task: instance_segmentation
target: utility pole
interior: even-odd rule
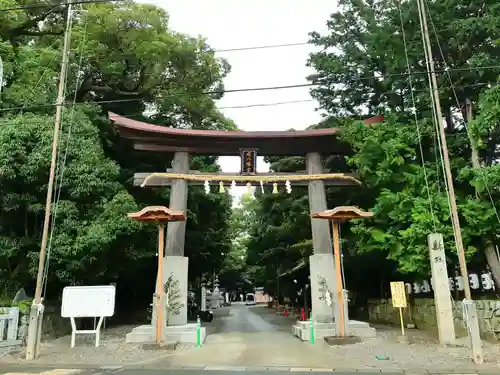
[[[468,328],[469,342],[474,363],[483,363],[482,345],[479,333],[479,327],[476,307],[472,299],[468,273],[457,207],[452,174],[451,169],[441,106],[437,81],[434,64],[427,21],[425,0],[417,0],[418,8],[422,25],[422,31],[424,43],[424,47],[426,50],[426,57],[430,73],[432,91],[433,95],[443,157],[446,180],[447,180],[449,200],[453,226],[459,261],[461,274],[463,281],[465,299],[463,302],[466,312],[464,317]]]
[[[56,109],[53,136],[51,164],[50,168],[47,192],[43,230],[39,258],[38,272],[37,277],[35,295],[30,312],[27,342],[26,359],[31,360],[38,356],[41,337],[41,330],[43,314],[42,293],[47,243],[50,226],[50,221],[52,205],[52,199],[59,142],[59,137],[61,121],[61,117],[64,101],[64,94],[66,82],[66,74],[69,62],[70,43],[72,20],[71,3],[67,2],[65,13],[66,21],[62,58],[57,99],[56,100]]]
[[[432,89],[434,99],[438,128],[443,156],[445,175],[447,181],[453,227],[455,236],[461,273],[463,279],[465,299],[471,300],[471,292],[468,278],[468,274],[464,250],[460,224],[457,207],[452,174],[450,165],[449,156],[445,132],[442,111],[439,97],[439,93],[432,52],[428,28],[424,0],[417,0],[421,16],[425,43],[424,47],[427,51],[428,63],[430,73]]]

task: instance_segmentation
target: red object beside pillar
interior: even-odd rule
[[[304,321],[306,320],[305,313],[305,312],[304,308],[301,308],[301,320]]]

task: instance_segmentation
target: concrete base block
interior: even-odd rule
[[[409,338],[408,336],[404,335],[400,335],[398,336],[397,337],[397,342],[403,344],[408,344],[410,343]]]
[[[168,343],[161,343],[160,344],[154,343],[143,343],[142,348],[145,350],[159,351],[161,350],[166,351],[164,350],[170,351],[174,351],[178,347],[178,343],[176,342],[172,342]]]
[[[356,336],[362,338],[371,338],[376,337],[376,331],[368,323],[352,320],[348,322],[348,329],[347,334],[350,336]],[[335,322],[329,323],[314,323],[315,340],[321,340],[328,336],[336,336]],[[302,341],[310,341],[310,321],[298,321],[297,324],[292,327],[292,333]]]
[[[195,323],[191,324],[188,324],[176,326],[168,326],[164,333],[163,342],[168,343],[189,343],[196,344],[197,336]],[[134,328],[131,332],[126,335],[126,343],[155,343],[155,331],[153,325],[144,325]],[[200,327],[200,340],[202,345],[204,343],[206,336],[206,327]]]
[[[153,325],[142,325],[132,329],[131,333],[126,334],[126,343],[155,343],[155,331]]]
[[[168,326],[165,333],[164,338],[164,342],[170,342],[187,343],[196,344],[197,340],[197,327],[196,323],[188,323],[188,324],[172,326]],[[206,336],[206,327],[200,327],[200,344],[204,343]]]
[[[343,337],[333,336],[327,336],[325,337],[324,338],[325,342],[330,346],[341,346],[354,344],[359,343],[362,341],[360,337],[356,336],[347,336]]]

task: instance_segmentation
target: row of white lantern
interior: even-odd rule
[[[204,184],[205,193],[210,195],[211,189],[209,181],[205,181]],[[285,189],[288,194],[292,194],[291,193],[292,190],[290,181],[287,180],[285,183]],[[219,193],[223,193],[225,192],[225,188],[224,184],[221,180],[219,183]],[[273,183],[273,188],[272,192],[273,194],[277,194],[279,193],[278,188],[278,183]],[[246,185],[247,189],[247,194],[252,194],[252,185],[249,181]],[[264,193],[264,182],[260,180],[260,188],[262,193]],[[236,183],[233,179],[230,186],[231,190],[236,188]]]
[[[476,274],[469,274],[469,282],[471,289],[476,290],[481,289],[485,291],[495,290],[495,284],[492,277],[491,273],[484,273],[480,275],[480,277]],[[428,293],[432,291],[433,282],[431,277],[430,283],[426,280],[419,282],[407,283],[405,284],[407,289],[408,294]],[[462,276],[449,277],[449,286],[451,291],[455,290],[462,291],[464,290],[464,285]]]

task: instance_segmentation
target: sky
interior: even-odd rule
[[[307,42],[309,31],[325,32],[328,16],[336,10],[336,1],[320,0],[311,0],[305,1],[265,0],[142,0],[141,2],[157,5],[167,10],[170,16],[170,25],[173,30],[196,36],[200,35],[206,38],[211,46],[217,50]],[[251,131],[303,129],[320,121],[321,115],[316,110],[318,105],[310,96],[308,87],[290,89],[250,92],[228,93],[217,103],[222,112],[234,121],[241,130]],[[293,85],[307,83],[306,77],[313,71],[305,65],[309,55],[315,48],[309,45],[287,47],[221,52],[217,55],[226,58],[232,67],[231,73],[225,79],[225,88],[229,90],[234,89]],[[240,165],[239,157],[220,157],[219,162],[223,171],[239,173]],[[306,102],[244,108],[224,108],[231,107],[278,103],[289,101],[304,101]],[[260,157],[257,166],[259,172],[269,171],[266,164]],[[241,187],[234,195],[236,197],[244,192],[245,188]]]

